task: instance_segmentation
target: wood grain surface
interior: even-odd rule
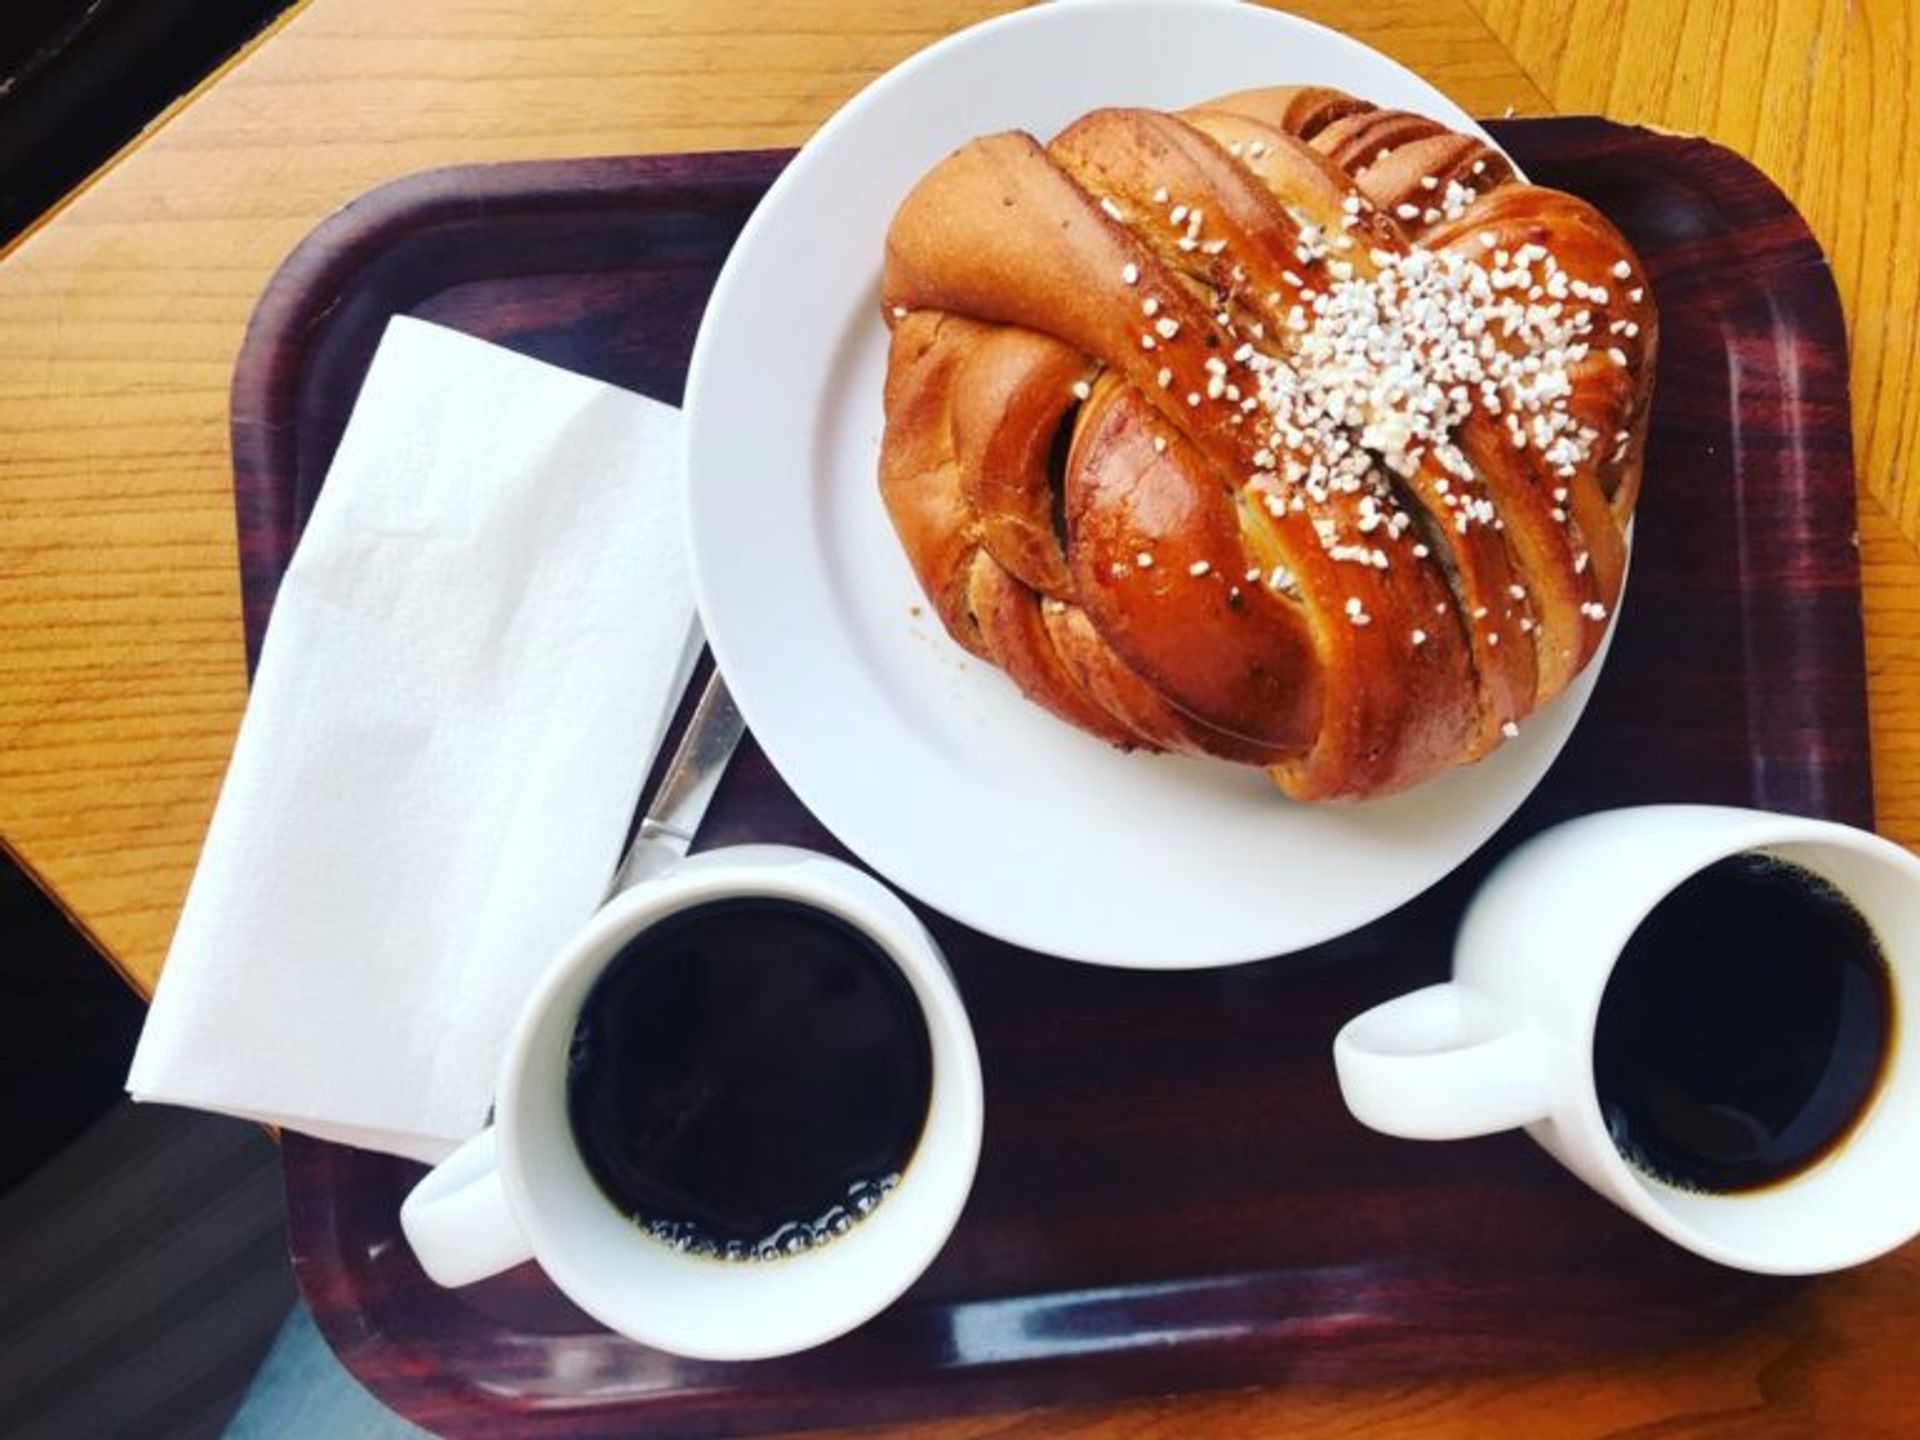
[[[149,989],[159,969],[245,698],[226,434],[227,383],[249,309],[275,264],[318,219],[365,188],[416,168],[459,161],[797,143],[865,80],[930,40],[1000,6],[932,0],[803,0],[771,7],[729,0],[313,0],[172,112],[0,261],[0,837],[137,985]],[[1914,163],[1920,101],[1910,0],[1789,0],[1745,6],[1722,0],[1316,0],[1291,6],[1396,55],[1478,114],[1590,108],[1715,135],[1760,158],[1804,208],[1835,257],[1853,336],[1855,408],[1865,490],[1860,517],[1879,827],[1900,841],[1920,840],[1920,488],[1902,473],[1916,456]],[[1474,1435],[1891,1435],[1909,1432],[1920,1256],[1915,1250],[1819,1286],[1767,1328],[1655,1361],[1473,1383],[1310,1391],[918,1427],[913,1436]]]

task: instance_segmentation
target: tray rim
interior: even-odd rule
[[[716,184],[748,192],[764,188],[792,156],[792,150],[734,150],[653,155],[494,162],[440,167],[400,177],[363,194],[329,216],[302,239],[275,273],[250,317],[233,376],[232,439],[238,514],[246,475],[271,471],[277,455],[294,442],[289,413],[304,347],[275,352],[293,332],[306,339],[332,309],[327,288],[398,233],[412,233],[423,214],[428,227],[484,217],[505,202],[524,204],[531,200],[584,211],[615,209],[634,195],[709,194]],[[1669,146],[1700,146],[1717,153],[1752,175],[1793,219],[1808,268],[1817,268],[1818,296],[1800,298],[1830,319],[1845,358],[1845,319],[1827,259],[1796,207],[1764,172],[1733,150],[1708,139],[1644,126],[1621,125],[1596,116],[1558,116],[1487,124],[1497,137],[1504,125],[1551,127],[1573,137],[1637,131]],[[352,1333],[324,1308],[319,1315],[329,1344],[348,1366],[394,1338],[364,1327]],[[287,1174],[291,1212],[297,1205],[292,1183],[301,1158],[331,1147],[290,1135]],[[1013,1380],[990,1386],[989,1408],[1007,1405]],[[250,611],[247,632],[249,671],[257,652],[259,627]],[[267,562],[241,545],[243,579]],[[1870,749],[1859,750],[1871,804]],[[1852,473],[1851,425],[1845,434],[1847,470]],[[1867,702],[1863,688],[1858,718],[1864,732]],[[1859,596],[1857,564],[1848,591]],[[1851,666],[1865,679],[1863,656]],[[1871,823],[1870,812],[1855,823]]]
[[[660,202],[732,191],[755,201],[796,152],[790,149],[753,149],[470,163],[433,167],[387,180],[340,205],[304,235],[275,269],[250,312],[229,385],[229,435],[249,682],[257,665],[266,614],[255,597],[275,591],[290,552],[259,553],[246,545],[249,514],[264,514],[283,531],[295,531],[291,496],[252,479],[285,468],[297,429],[293,412],[307,341],[331,314],[342,281],[396,241],[445,226],[482,220],[531,202],[587,213],[616,210],[636,195]]]

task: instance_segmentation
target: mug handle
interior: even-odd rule
[[[426,1274],[440,1286],[452,1288],[471,1284],[532,1259],[533,1251],[508,1201],[498,1161],[495,1130],[491,1126],[468,1140],[415,1185],[402,1204],[400,1215],[403,1232]]]
[[[1500,1014],[1487,1000],[1451,981],[1413,991],[1385,1002],[1349,1021],[1336,1036],[1333,1048],[1337,1076],[1345,1103],[1359,1121],[1382,1133],[1409,1139],[1444,1140],[1486,1135],[1522,1126],[1549,1116],[1555,1093],[1555,1058],[1552,1038],[1539,1025]]]

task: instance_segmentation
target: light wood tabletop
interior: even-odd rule
[[[920,0],[803,0],[769,7],[738,0],[307,0],[0,256],[0,839],[135,986],[150,991],[158,974],[246,697],[226,431],[229,379],[250,308],[276,264],[316,221],[372,184],[446,162],[796,144],[872,76],[941,35],[1005,6]],[[1799,204],[1832,260],[1850,329],[1876,801],[1881,830],[1908,845],[1920,842],[1920,553],[1920,248],[1920,80],[1913,0],[1329,0],[1295,0],[1287,7],[1343,29],[1412,66],[1478,115],[1596,112],[1714,138],[1757,160]],[[1763,1326],[1699,1349],[1544,1375],[1358,1389],[1300,1389],[925,1425],[914,1436],[1490,1434],[1905,1434],[1920,1388],[1906,1361],[1920,1337],[1920,1248],[1817,1286]]]

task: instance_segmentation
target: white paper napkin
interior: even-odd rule
[[[601,900],[639,790],[689,668],[693,607],[678,518],[679,414],[670,407],[429,324],[401,317],[390,323],[277,600],[225,783],[127,1085],[134,1098],[217,1110],[431,1162],[483,1126],[504,1039],[529,985]]]

